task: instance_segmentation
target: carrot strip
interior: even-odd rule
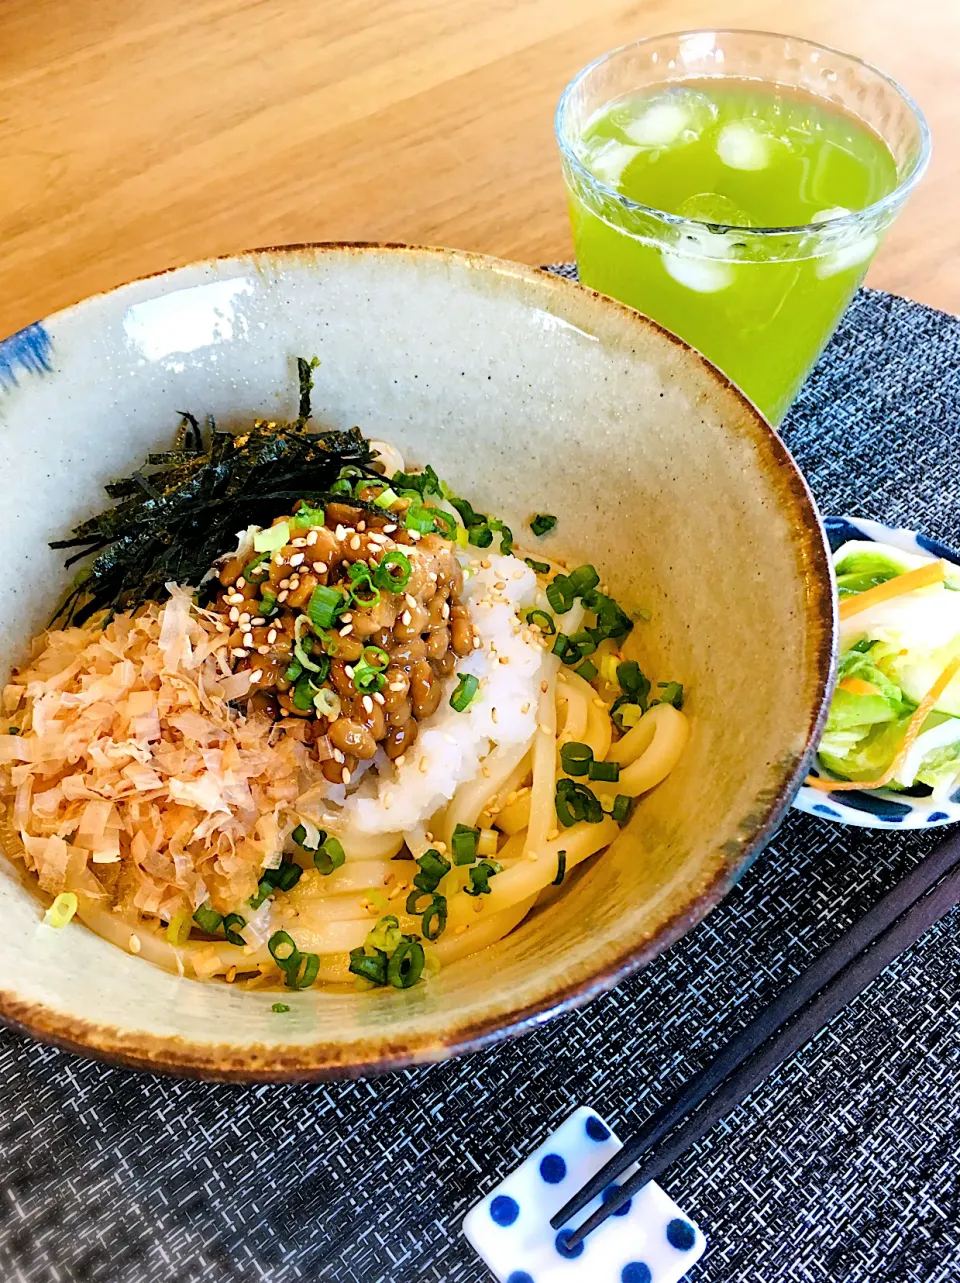
[[[875,695],[880,693],[879,688],[874,684],[861,678],[854,676],[846,679],[838,685],[838,689],[847,691],[852,694],[862,696]]]
[[[849,790],[870,790],[883,787],[893,778],[919,734],[927,717],[942,694],[960,669],[960,655],[951,660],[934,683],[923,697],[908,724],[904,739],[895,757],[881,777],[871,781],[835,781],[813,776],[806,777],[806,784],[821,791],[830,792]]]
[[[855,595],[847,597],[840,601],[838,611],[840,620],[844,620],[885,601],[890,600],[900,595],[942,582],[945,576],[945,564],[942,559],[930,562]]]

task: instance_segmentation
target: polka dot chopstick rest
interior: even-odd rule
[[[707,1246],[702,1234],[663,1190],[652,1181],[572,1251],[565,1248],[567,1238],[603,1200],[597,1198],[557,1233],[549,1226],[550,1217],[623,1146],[596,1112],[581,1106],[518,1167],[468,1213],[463,1222],[464,1235],[502,1283],[677,1283],[700,1257]]]

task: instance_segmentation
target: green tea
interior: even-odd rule
[[[678,226],[632,214],[610,198],[606,206],[571,187],[571,214],[581,280],[649,314],[715,362],[774,423],[779,422],[866,271],[878,237],[869,231],[827,229],[833,219],[868,206],[896,189],[898,170],[888,147],[869,127],[826,101],[766,85],[729,78],[685,83],[611,103],[593,117],[578,143],[578,155],[591,174],[632,202],[695,222]],[[769,238],[737,232],[749,228],[796,228],[822,225],[805,236]]]

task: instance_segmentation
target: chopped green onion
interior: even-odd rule
[[[265,562],[270,561],[270,553],[266,552],[254,558],[245,565],[242,574],[244,579],[249,583],[261,583],[268,577],[269,571],[263,568]]]
[[[472,674],[460,674],[458,684],[449,701],[451,707],[456,711],[461,712],[465,711],[479,690],[479,679]]]
[[[380,691],[385,684],[386,679],[381,668],[372,666],[363,655],[354,666],[352,682],[355,688],[362,693],[371,693]]]
[[[207,903],[200,906],[194,911],[193,919],[201,929],[209,934],[215,934],[221,927],[223,920],[223,916],[215,911]]]
[[[285,892],[290,891],[299,881],[303,871],[301,866],[293,861],[283,860],[279,868],[275,873],[274,884],[278,890]]]
[[[389,953],[401,942],[402,936],[399,930],[399,923],[396,915],[390,914],[381,918],[376,925],[367,935],[365,942],[365,947],[380,949]]]
[[[562,850],[558,852],[558,869],[557,874],[551,885],[561,885],[564,881],[566,870],[566,851]]]
[[[316,841],[316,845],[311,845],[308,836],[306,828],[302,823],[296,826],[291,835],[292,841],[302,849],[312,852],[321,847],[326,839],[326,833],[322,830],[317,830],[318,836]]]
[[[411,987],[418,981],[422,973],[425,961],[425,954],[422,946],[415,936],[404,936],[401,942],[394,950],[387,965],[387,981],[395,987],[403,989]]]
[[[298,951],[284,969],[285,973],[285,984],[288,988],[300,990],[310,987],[315,981],[319,971],[320,958],[317,954],[308,952],[302,953]]]
[[[568,637],[564,632],[558,632],[552,648],[552,653],[556,654],[566,666],[574,666],[578,664],[596,649],[596,644],[592,636],[583,630]]]
[[[498,840],[499,836],[496,830],[489,828],[481,828],[478,842],[477,851],[479,857],[494,856],[498,853]]]
[[[375,506],[385,509],[389,509],[399,498],[397,494],[391,487],[387,486],[374,500]]]
[[[351,583],[349,594],[352,603],[361,608],[371,608],[380,602],[380,590],[373,582],[369,565],[362,561],[358,561],[349,567],[348,573]]]
[[[8,727],[8,734],[15,736],[22,734],[21,728],[14,726]]]
[[[424,938],[432,943],[444,932],[447,921],[447,902],[445,896],[434,894],[432,901],[423,914],[421,920],[421,931]]]
[[[487,859],[473,866],[469,870],[471,886],[464,888],[464,894],[474,897],[478,897],[483,894],[490,894],[489,878],[502,871],[502,865],[494,859]]]
[[[266,877],[262,877],[258,883],[258,889],[254,896],[247,901],[251,908],[256,909],[260,907],[263,903],[273,892],[275,888],[271,880]]]
[[[298,659],[293,659],[283,674],[285,680],[295,682],[303,674],[303,666]]]
[[[636,662],[632,660],[625,660],[616,665],[616,679],[624,693],[632,697],[632,701],[645,709],[650,689],[650,683]]]
[[[373,572],[373,582],[381,589],[398,593],[403,592],[406,588],[412,572],[411,564],[408,558],[404,553],[397,551],[392,551],[385,554]]]
[[[239,933],[239,928],[246,926],[246,921],[240,914],[232,913],[225,916],[223,920],[223,928],[226,940],[230,943],[237,946],[243,946],[247,943],[243,937]]]
[[[544,575],[549,573],[550,569],[549,563],[544,562],[528,557],[523,559],[527,565],[538,575]]]
[[[456,528],[456,541],[459,547],[463,548],[467,547],[469,540],[467,528],[461,525]]]
[[[261,616],[266,619],[272,618],[279,611],[278,599],[277,594],[271,590],[264,589],[261,595],[261,600],[258,604],[258,609]]]
[[[620,773],[620,766],[618,762],[592,761],[589,766],[588,774],[591,781],[608,782],[618,782]]]
[[[268,948],[271,955],[282,968],[288,966],[298,953],[296,945],[292,937],[286,931],[280,930],[272,935],[268,941]]]
[[[317,662],[311,657],[311,653],[308,649],[311,643],[302,639],[296,639],[294,646],[294,655],[302,670],[306,669],[318,676],[313,679],[315,686],[324,680],[330,671],[331,659],[326,655],[322,655]],[[299,618],[305,619],[306,615]]]
[[[319,527],[325,525],[325,512],[323,508],[314,509],[302,501],[300,507],[294,515],[293,525],[298,528]]]
[[[171,916],[166,929],[165,936],[168,942],[175,947],[183,947],[189,938],[192,926],[190,912],[186,909],[181,909]],[[45,921],[56,904],[55,900],[49,911]]]
[[[622,825],[628,820],[631,812],[633,799],[626,795],[618,794],[614,799],[611,811],[612,818],[618,823]]]
[[[585,659],[574,671],[587,682],[592,682],[598,675],[598,670],[595,664],[589,659]]]
[[[339,717],[341,709],[341,700],[339,694],[328,687],[323,687],[314,695],[313,706],[318,716],[324,717],[331,721],[335,720]]]
[[[594,759],[593,749],[588,745],[580,742],[569,742],[561,745],[560,754],[562,768],[569,776],[586,776]]]
[[[556,516],[548,514],[537,514],[530,523],[530,527],[532,531],[537,537],[541,537],[545,534],[551,531],[556,527],[558,520]]]
[[[450,494],[449,501],[459,514],[466,528],[485,523],[486,519],[482,514],[476,513],[469,501]]]
[[[306,711],[314,706],[314,700],[317,688],[310,673],[304,673],[297,681],[294,687],[292,699],[294,705],[298,710]]]
[[[341,477],[331,484],[329,492],[335,495],[353,495],[353,485],[350,480]]]
[[[493,533],[488,524],[484,523],[468,526],[468,539],[470,544],[481,548],[491,546],[493,539]]]
[[[479,838],[479,828],[457,824],[452,837],[451,846],[455,865],[462,865],[472,864],[477,859],[477,846]]]
[[[431,509],[433,516],[435,532],[447,539],[452,540],[456,539],[458,525],[454,517],[443,509]]]
[[[631,695],[625,694],[618,697],[611,706],[610,717],[617,729],[624,732],[637,722],[644,711]]]
[[[432,900],[432,893],[419,889],[415,888],[409,892],[405,902],[405,911],[412,916],[417,916],[425,911],[421,906],[421,902],[424,896],[428,902]]]
[[[367,953],[364,947],[360,946],[350,951],[349,971],[376,986],[384,986],[387,982],[387,969],[388,959],[386,954],[382,951],[377,951],[372,955]]]
[[[330,836],[325,841],[320,849],[314,855],[315,866],[322,875],[327,876],[345,863],[345,853],[342,844],[336,837]]]
[[[280,1014],[281,1013],[286,1013],[290,1011],[290,1007],[284,1003],[278,1002],[273,1004],[271,1008],[272,1012]]]
[[[307,614],[316,628],[326,629],[332,627],[339,614],[346,608],[347,602],[341,593],[323,585],[318,585],[313,591],[307,607]]]
[[[281,549],[290,541],[290,530],[289,525],[285,520],[254,534],[253,541],[254,552],[262,553],[271,553]]]
[[[591,632],[598,645],[601,640],[611,639],[619,640],[627,635],[633,628],[633,622],[613,598],[599,592],[594,588],[583,594],[583,604],[597,615],[597,625]]]
[[[559,820],[564,827],[569,827],[578,822],[583,821],[598,823],[602,821],[603,811],[601,804],[595,793],[587,786],[566,778],[562,778],[557,781],[555,800],[555,809]]]
[[[420,871],[413,877],[413,886],[426,893],[432,893],[436,890],[444,876],[451,871],[451,864],[434,849],[430,848],[416,861]]]
[[[543,634],[547,636],[553,635],[556,631],[555,621],[552,616],[545,611],[538,609],[527,610],[526,617],[527,624],[534,624],[538,626]]]
[[[577,568],[570,573],[569,578],[570,589],[573,595],[582,597],[587,593],[596,588],[599,583],[599,575],[594,566],[588,563]]]
[[[59,929],[68,924],[77,912],[79,904],[77,895],[72,892],[63,892],[56,896],[44,915],[44,920],[47,925]],[[178,913],[173,920],[175,922],[180,915]]]
[[[433,533],[435,528],[433,510],[420,505],[413,505],[407,512],[404,523],[406,528],[424,535]]]
[[[442,496],[442,485],[433,467],[428,464],[422,473],[405,473],[401,471],[396,472],[391,479],[393,485],[400,489],[407,489],[415,491],[419,497],[431,494]]]
[[[558,614],[566,614],[572,607],[575,597],[569,589],[569,579],[566,575],[558,574],[546,587],[545,592],[551,608]]]
[[[684,694],[684,689],[682,683],[672,682],[658,683],[658,688],[663,692],[658,698],[657,702],[664,704],[670,704],[678,709],[682,709]]]
[[[491,530],[500,534],[501,538],[500,551],[502,555],[511,555],[513,550],[513,534],[510,528],[498,519],[490,519],[488,523]]]

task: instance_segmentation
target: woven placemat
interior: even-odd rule
[[[578,1103],[590,1103],[627,1134],[721,1042],[935,845],[941,835],[842,829],[791,812],[777,839],[711,917],[638,976],[591,1005],[512,1043],[470,1058],[369,1081],[295,1088],[217,1086],[114,1071],[0,1031],[0,1279],[136,1283],[322,1280],[329,1283],[479,1283],[489,1277],[458,1232],[464,1211]],[[709,1252],[691,1276],[700,1283],[947,1283],[960,1277],[960,980],[960,913],[955,912],[890,968],[821,1034],[661,1180],[708,1234]],[[783,429],[825,512],[851,511],[923,529],[960,544],[960,470],[955,442],[960,408],[960,321],[880,292],[862,291]]]

